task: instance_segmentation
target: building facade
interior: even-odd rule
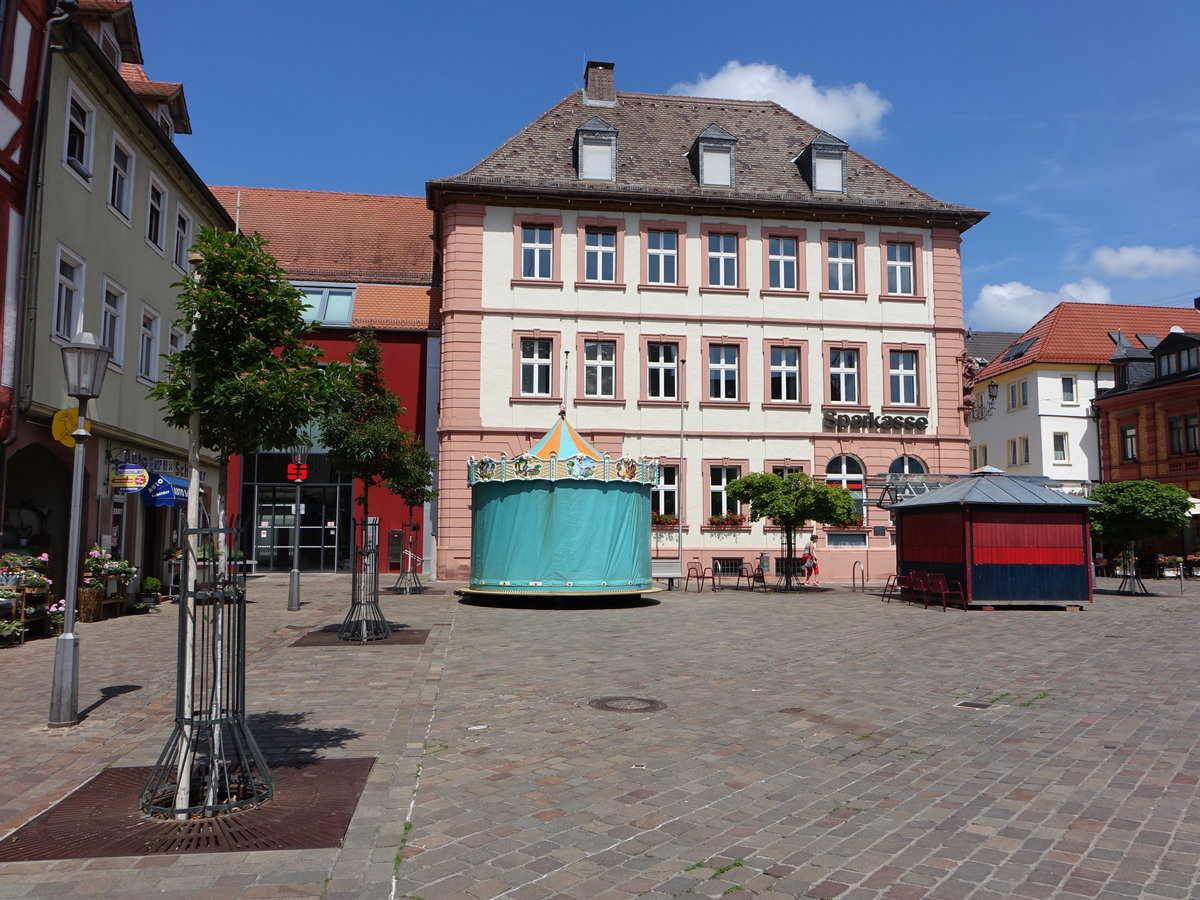
[[[1188,332],[1179,330],[1169,332],[1149,349],[1126,342],[1114,355],[1114,385],[1095,398],[1101,437],[1100,465],[1104,481],[1152,480],[1175,485],[1192,495],[1194,512],[1182,552],[1191,553],[1200,543],[1200,363],[1200,329]],[[1164,543],[1168,552],[1179,553],[1178,541],[1169,540]]]
[[[971,469],[990,465],[1011,474],[1046,476],[1062,484],[1068,491],[1086,493],[1091,483],[1113,480],[1104,465],[1103,429],[1098,425],[1092,400],[1115,385],[1113,356],[1121,346],[1147,353],[1174,326],[1200,331],[1200,312],[1194,309],[1106,304],[1060,303],[980,371],[975,384],[975,411],[971,423]],[[988,399],[988,384],[997,385],[995,402]]]
[[[780,554],[780,533],[766,522],[751,523],[723,492],[728,481],[754,471],[800,472],[853,490],[860,515],[843,524],[815,529],[825,540],[820,566],[827,577],[848,578],[858,562],[874,578],[894,564],[893,533],[887,512],[874,507],[867,484],[884,473],[959,473],[967,470],[960,256],[961,235],[986,213],[935,200],[773,103],[703,99],[616,92],[612,64],[588,63],[584,84],[467,173],[427,184],[443,280],[443,332],[440,418],[439,578],[465,579],[470,559],[470,497],[464,472],[470,456],[516,455],[544,433],[563,404],[573,425],[603,453],[661,458],[664,476],[653,497],[658,521],[682,520],[682,554],[674,524],[655,532],[655,554],[727,568]]]
[[[267,248],[307,298],[306,318],[321,324],[309,340],[323,349],[326,359],[345,361],[359,329],[372,328],[383,349],[384,382],[405,404],[401,425],[421,437],[434,435],[438,385],[438,292],[433,283],[432,217],[422,198],[314,191],[234,187],[211,188],[244,233],[258,232],[267,239]],[[241,493],[230,502],[253,525],[249,542],[260,571],[291,569],[296,512],[296,484],[286,478],[286,453],[261,453],[231,461],[230,484],[241,484]],[[309,477],[299,488],[300,569],[304,571],[344,571],[350,563],[354,521],[362,519],[362,509],[353,502],[363,489],[332,470],[317,445],[307,457]],[[404,553],[410,565],[431,556],[435,545],[433,508],[411,509],[398,497],[377,484],[367,497],[369,514],[380,519],[382,573],[405,571]],[[436,441],[430,437],[426,447],[436,456]],[[432,571],[432,559],[421,569]]]
[[[166,426],[158,403],[146,397],[164,368],[163,356],[181,348],[185,335],[175,326],[177,290],[171,286],[189,273],[188,252],[200,227],[232,228],[233,223],[175,145],[173,136],[190,130],[181,85],[147,79],[131,3],[83,0],[74,18],[55,25],[47,84],[41,190],[30,202],[36,221],[28,279],[21,298],[23,331],[19,347],[14,421],[6,452],[5,544],[49,552],[58,578],[65,569],[73,442],[68,424],[76,404],[66,393],[59,348],[82,332],[90,332],[112,352],[101,397],[92,401],[86,463],[83,546],[97,543],[141,567],[141,575],[166,575],[164,553],[181,542],[187,434]],[[147,491],[117,486],[111,478],[123,464],[145,471]],[[202,456],[204,482],[215,483],[215,460]]]

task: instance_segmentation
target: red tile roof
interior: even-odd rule
[[[1057,305],[1012,343],[1036,339],[1023,355],[1003,362],[1004,351],[979,372],[977,379],[992,378],[1034,363],[1069,364],[1107,364],[1116,348],[1108,332],[1122,331],[1136,346],[1141,346],[1135,335],[1150,333],[1161,340],[1175,325],[1188,332],[1200,331],[1200,311],[1190,307],[1185,308],[1064,302]]]
[[[431,285],[433,278],[433,215],[422,198],[414,197],[263,188],[211,186],[211,190],[246,233],[259,232],[268,240],[268,249],[293,278],[364,283]]]
[[[167,102],[170,110],[173,127],[176,133],[191,134],[191,126],[181,83],[151,81],[141,65],[122,62],[120,69],[122,78],[136,96],[142,100]]]

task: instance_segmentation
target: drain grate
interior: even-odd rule
[[[961,701],[955,704],[956,707],[968,709],[985,709],[990,708],[991,704],[987,702],[975,701]]]
[[[598,710],[629,713],[638,712],[655,712],[665,709],[667,705],[663,702],[655,699],[622,696],[597,698],[589,701],[587,705]]]
[[[132,767],[107,769],[73,793],[13,833],[0,846],[0,862],[267,850],[334,848],[342,841],[372,766],[373,759],[333,759],[297,766],[272,766],[276,787],[275,798],[261,807],[218,818],[183,821],[148,817],[138,807],[138,798],[152,767]]]

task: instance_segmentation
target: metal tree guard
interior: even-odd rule
[[[352,599],[351,606],[338,632],[339,640],[366,642],[387,639],[391,634],[391,629],[379,606],[379,517],[371,517],[365,522],[355,522],[355,561],[352,577]]]
[[[234,558],[237,528],[187,529],[188,536],[180,587],[176,715],[174,728],[140,795],[139,804],[145,813],[181,818],[210,817],[257,805],[273,796],[275,785],[263,756],[245,722],[245,577]],[[203,565],[197,557],[197,547],[212,551],[215,559]],[[221,546],[228,548],[224,567],[214,555]]]

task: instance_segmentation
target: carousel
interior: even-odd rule
[[[660,476],[658,459],[612,458],[598,452],[573,429],[561,411],[557,422],[534,447],[516,457],[469,459],[468,476],[472,491],[472,542],[470,583],[462,594],[585,595],[640,594],[654,592],[651,570],[650,495]]]

